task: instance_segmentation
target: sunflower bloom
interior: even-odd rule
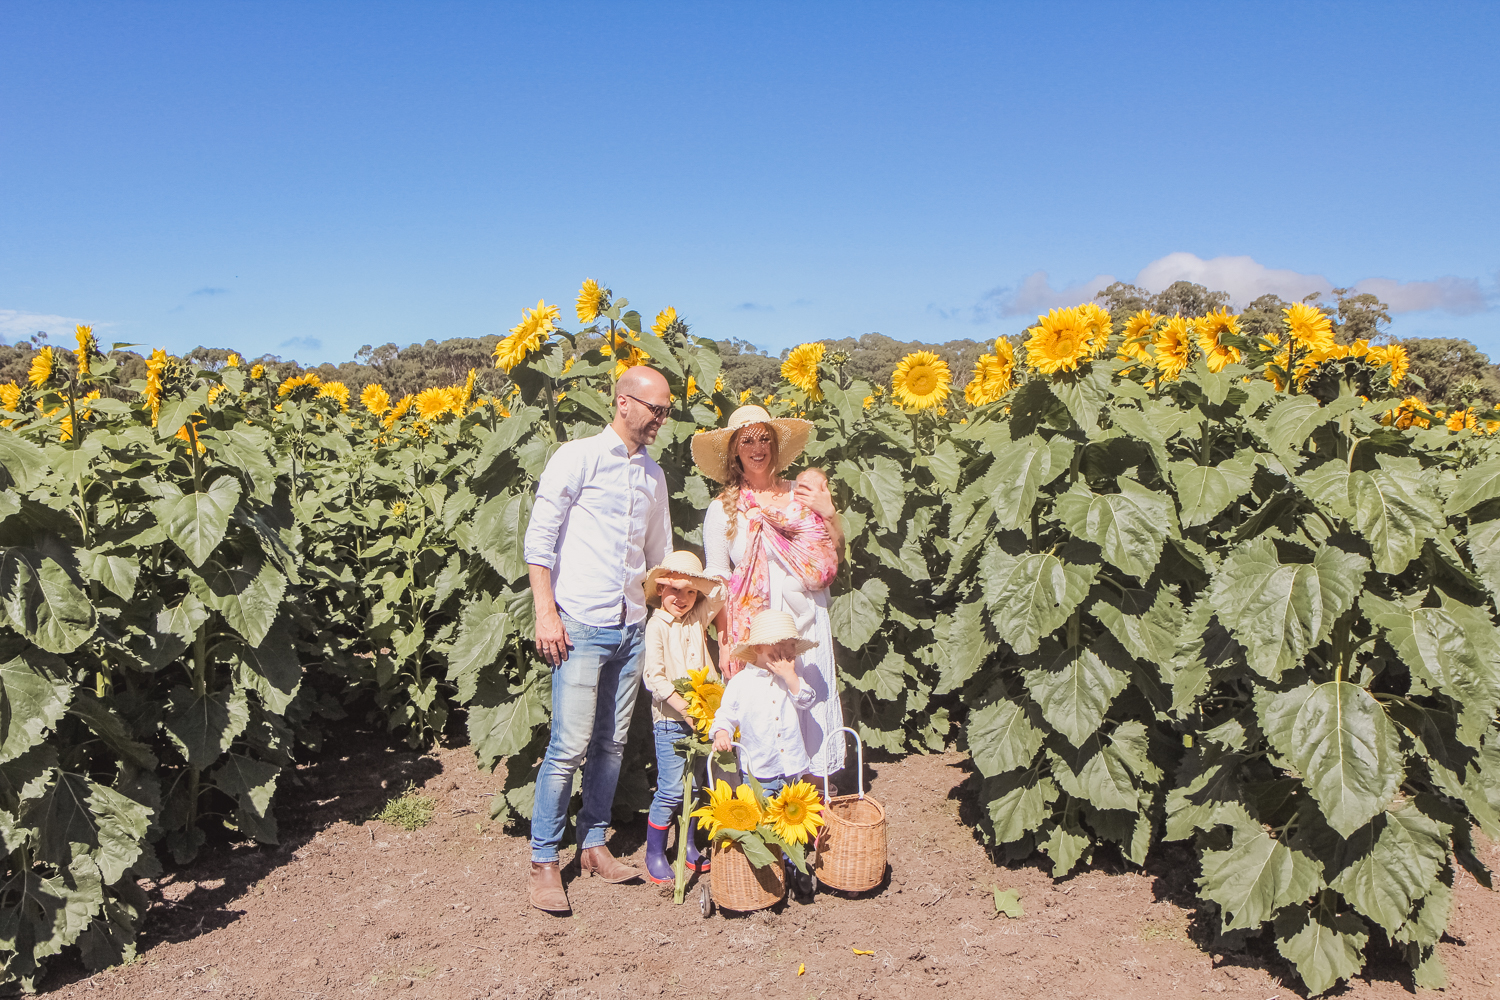
[[[226,361],[226,366],[232,368],[240,368],[242,361],[241,357],[238,353],[231,352]]]
[[[419,420],[426,422],[432,422],[447,414],[451,404],[446,388],[427,388],[416,394],[413,405]]]
[[[391,401],[388,393],[384,387],[378,383],[371,383],[365,387],[360,396],[360,401],[365,408],[377,417],[382,415],[390,409]]]
[[[91,326],[81,324],[76,326],[76,335],[78,346],[74,353],[77,359],[78,367],[78,374],[80,378],[88,376],[90,372],[90,361],[92,354],[97,353],[97,345]]]
[[[670,332],[685,333],[685,324],[681,323],[674,307],[669,306],[658,314],[651,328],[657,337],[663,337]]]
[[[753,791],[748,784],[743,784],[732,790],[724,779],[718,779],[714,788],[708,790],[709,802],[692,813],[692,817],[708,827],[708,836],[711,841],[724,829],[749,832],[754,830],[761,824],[763,817]]]
[[[265,377],[265,369],[263,364],[256,364],[252,366],[250,374],[253,380],[259,380]]]
[[[745,405],[752,395],[752,389],[744,389],[739,396],[739,405]]]
[[[824,807],[817,792],[811,784],[805,781],[799,781],[793,784],[786,785],[778,795],[769,800],[766,812],[766,819],[778,835],[787,843],[806,844],[824,823],[820,815]]]
[[[576,299],[576,313],[581,323],[593,323],[602,312],[609,308],[610,290],[602,287],[591,278],[584,281]]]
[[[811,400],[821,400],[823,397],[819,383],[819,367],[825,352],[825,345],[820,342],[801,344],[792,350],[781,366],[780,373],[791,384],[805,393]]]
[[[1153,363],[1158,374],[1158,380],[1176,381],[1191,359],[1192,331],[1190,322],[1180,315],[1175,315],[1158,330],[1153,339],[1154,354]]]
[[[151,410],[153,427],[157,426],[163,390],[163,374],[168,362],[168,358],[164,349],[154,349],[147,361],[147,375],[145,391],[142,397]]]
[[[1377,368],[1388,366],[1392,369],[1388,384],[1395,389],[1405,378],[1411,366],[1406,349],[1397,343],[1385,346],[1371,347],[1366,358],[1368,363]]]
[[[1291,336],[1301,348],[1311,351],[1323,351],[1333,346],[1331,318],[1321,310],[1304,303],[1295,303],[1283,311]]]
[[[971,378],[965,389],[965,400],[970,406],[977,407],[997,401],[1010,389],[1013,366],[1007,364],[998,356],[986,354],[981,356],[976,360]]]
[[[1112,333],[1112,320],[1109,313],[1095,303],[1089,302],[1076,307],[1083,323],[1089,331],[1089,341],[1092,355],[1098,356],[1107,349],[1109,339]]]
[[[0,386],[0,408],[13,412],[18,412],[23,389],[16,383],[12,381]],[[12,425],[13,420],[7,419],[0,422],[0,426],[8,427]]]
[[[907,355],[897,364],[892,376],[892,388],[897,400],[903,407],[919,410],[929,409],[940,405],[950,394],[951,375],[947,363],[932,352],[918,351]]]
[[[34,357],[29,370],[28,379],[32,386],[39,390],[44,388],[52,376],[54,365],[53,347],[45,346],[37,351]]]
[[[707,737],[713,719],[721,704],[724,688],[723,684],[710,678],[711,668],[706,666],[696,670],[689,670],[689,680],[693,688],[688,698],[688,714],[692,716],[695,728]]]
[[[1024,346],[1029,367],[1044,374],[1053,375],[1061,371],[1072,371],[1094,354],[1093,340],[1096,330],[1077,308],[1052,309],[1047,316],[1038,316],[1039,324],[1028,329],[1029,336]]]
[[[623,357],[617,359],[611,378],[618,380],[628,369],[645,363],[649,358],[644,351],[632,346],[627,348],[627,354]]]
[[[330,381],[324,383],[320,386],[318,396],[336,399],[339,403],[342,412],[348,412],[349,406],[350,390],[346,384],[338,381]]]
[[[1429,428],[1431,413],[1424,402],[1414,395],[1403,399],[1396,411],[1388,411],[1382,418],[1382,422],[1388,424],[1393,422],[1398,429],[1408,429],[1412,427]]]
[[[301,389],[308,388],[315,390],[320,390],[323,384],[321,378],[315,373],[310,372],[300,376],[296,376],[281,383],[278,387],[278,396],[284,398]],[[315,391],[307,399],[319,394]]]
[[[1222,308],[1194,321],[1193,325],[1196,333],[1199,348],[1203,352],[1209,370],[1216,374],[1222,371],[1228,364],[1237,363],[1241,360],[1241,353],[1237,348],[1221,343],[1224,336],[1239,336],[1238,317]]]
[[[400,399],[391,409],[386,412],[382,419],[384,426],[388,429],[405,416],[413,406],[416,398],[414,395],[408,394]]]
[[[406,512],[406,503],[402,501],[395,501],[390,504],[388,509],[391,516],[397,518],[401,517]]]
[[[510,335],[500,341],[495,349],[496,366],[508,372],[541,346],[556,328],[555,324],[559,314],[558,306],[546,306],[544,301],[539,299],[536,308],[523,311],[522,321],[510,330]]]

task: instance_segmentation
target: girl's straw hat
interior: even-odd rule
[[[710,595],[721,586],[721,581],[714,577],[707,575],[699,559],[692,551],[679,550],[673,552],[659,565],[649,571],[644,586],[647,601],[654,601],[659,595],[658,581],[662,576],[688,578],[695,588],[706,595]]]
[[[786,639],[795,639],[795,651],[799,655],[817,647],[817,643],[800,637],[793,616],[785,611],[766,610],[760,613],[753,621],[749,632],[732,652],[734,658],[753,663],[756,658],[756,646],[771,645]]]
[[[720,483],[728,481],[731,457],[728,446],[734,431],[744,426],[764,423],[772,426],[777,440],[776,466],[771,472],[778,473],[790,466],[804,449],[811,434],[813,424],[805,419],[785,417],[774,418],[761,406],[752,404],[739,407],[731,413],[726,427],[697,434],[692,437],[692,454],[699,470],[712,479]]]

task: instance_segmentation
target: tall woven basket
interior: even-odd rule
[[[783,865],[776,863],[758,869],[751,865],[741,848],[731,842],[728,847],[714,845],[710,876],[713,902],[722,908],[742,912],[764,909],[781,900],[786,893],[786,880]]]
[[[819,882],[832,888],[849,892],[860,892],[875,888],[884,880],[887,864],[887,822],[884,806],[864,791],[863,781],[862,742],[855,731],[846,727],[830,735],[830,739],[849,733],[855,737],[858,754],[858,794],[828,798],[825,778],[825,806],[822,815],[826,824],[818,839],[818,848],[811,867]]]

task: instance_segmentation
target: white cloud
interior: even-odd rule
[[[1317,291],[1328,300],[1335,285],[1325,276],[1269,267],[1248,256],[1223,256],[1205,259],[1188,252],[1174,252],[1146,264],[1132,282],[1155,294],[1177,281],[1190,281],[1215,290],[1229,291],[1234,307],[1242,308],[1261,295],[1274,294],[1287,301],[1298,301]],[[1440,310],[1457,315],[1469,315],[1487,310],[1490,304],[1478,280],[1443,276],[1436,279],[1403,282],[1386,278],[1367,278],[1350,285],[1357,292],[1370,292],[1389,305],[1392,313]],[[1017,288],[1002,287],[990,291],[972,308],[975,323],[1019,314],[1034,314],[1093,300],[1096,293],[1116,279],[1107,274],[1057,289],[1052,287],[1047,272],[1038,270],[1025,278]],[[956,317],[960,310],[941,311],[945,317]]]
[[[1289,301],[1297,301],[1314,292],[1328,295],[1335,286],[1323,275],[1305,274],[1291,270],[1269,268],[1248,256],[1223,256],[1205,260],[1187,252],[1174,252],[1147,264],[1138,275],[1134,283],[1152,292],[1160,292],[1175,281],[1184,280],[1203,285],[1210,289],[1230,292],[1233,303],[1242,307],[1262,295],[1270,293]]]
[[[1370,292],[1388,304],[1394,314],[1438,309],[1458,315],[1469,315],[1486,310],[1488,306],[1477,280],[1452,277],[1444,277],[1433,280],[1405,282],[1384,278],[1373,278],[1360,281],[1353,286],[1357,292]]]
[[[1091,279],[1056,289],[1052,288],[1047,272],[1039,270],[1026,277],[1012,294],[1009,289],[997,289],[986,295],[976,307],[976,320],[982,322],[997,313],[1001,316],[1044,313],[1053,308],[1068,307],[1086,301],[1092,301],[1097,293],[1115,280],[1112,275],[1098,275]]]
[[[76,325],[85,322],[81,319],[56,315],[40,314],[18,310],[0,309],[0,338],[11,343],[21,339],[29,338],[39,331],[44,331],[53,339],[65,334],[71,336]]]

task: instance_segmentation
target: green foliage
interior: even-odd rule
[[[953,505],[973,508],[953,546],[981,553],[952,567],[945,586],[971,630],[995,634],[994,651],[956,680],[971,710],[964,739],[983,777],[984,835],[1014,855],[1040,849],[1063,875],[1107,842],[1138,863],[1156,837],[1193,840],[1203,861],[1199,889],[1224,930],[1266,930],[1315,993],[1357,973],[1372,933],[1401,946],[1424,984],[1443,978],[1434,950],[1456,860],[1484,874],[1467,845],[1471,821],[1493,831],[1500,694],[1494,611],[1495,445],[1482,435],[1389,428],[1379,417],[1392,403],[1362,404],[1351,384],[1325,404],[1309,396],[1277,396],[1240,364],[1212,374],[1198,362],[1177,381],[1142,393],[1120,373],[1124,363],[1094,361],[1093,370],[1013,391],[1010,419],[957,430],[951,439],[972,451]],[[1100,369],[1112,373],[1114,392],[1096,409],[1055,409]],[[1025,462],[1062,442],[1083,461]]]
[[[430,824],[435,814],[436,802],[432,799],[419,793],[414,784],[410,784],[400,795],[389,800],[375,817],[378,820],[410,832],[423,828]]]
[[[1319,378],[1319,396],[1279,393],[1249,362],[1210,372],[1201,361],[1159,386],[1102,358],[1052,378],[1033,377],[988,406],[903,413],[853,353],[890,346],[865,340],[824,361],[816,394],[777,382],[771,410],[814,422],[805,460],[828,471],[848,545],[830,602],[845,715],[869,745],[894,753],[942,749],[958,737],[980,773],[980,834],[1011,857],[1043,852],[1061,877],[1106,847],[1139,864],[1157,840],[1191,841],[1203,862],[1199,891],[1221,929],[1267,933],[1315,992],[1357,972],[1372,934],[1400,947],[1424,986],[1444,980],[1434,947],[1447,923],[1456,864],[1487,877],[1467,841],[1472,822],[1500,836],[1500,631],[1500,450],[1487,435],[1386,423],[1393,401],[1363,400],[1357,361]],[[717,379],[735,355],[673,323],[659,338],[618,299],[587,330],[550,336],[509,372],[478,371],[470,388],[430,389],[399,415],[375,412],[271,365],[258,377],[216,355],[151,361],[157,419],[123,363],[98,354],[86,376],[60,351],[54,376],[5,412],[0,455],[0,977],[32,984],[44,959],[75,942],[94,967],[129,958],[145,902],[134,880],[155,871],[161,849],[186,863],[216,827],[272,844],[280,772],[323,742],[318,723],[357,703],[414,747],[462,723],[482,767],[508,762],[492,816],[525,819],[548,732],[552,674],[531,648],[533,610],[521,544],[537,479],[560,443],[598,432],[610,419],[614,364],[644,356],[668,377],[675,400],[651,452],[666,471],[677,546],[701,549],[702,514],[716,491],[691,464],[692,435],[720,424],[739,397]],[[617,808],[646,807],[651,748],[637,716]],[[396,350],[365,351],[359,362],[397,394],[419,384]],[[444,381],[464,383],[458,364],[487,363],[489,340],[444,353]],[[1206,312],[1217,299],[1176,287],[1178,308]],[[405,795],[387,806],[396,822],[424,802]]]

